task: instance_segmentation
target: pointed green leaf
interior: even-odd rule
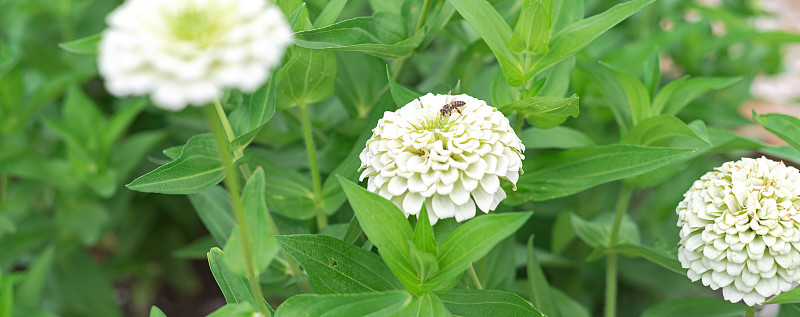
[[[93,55],[97,54],[100,41],[102,37],[102,33],[98,33],[79,39],[68,42],[63,43],[59,43],[59,47],[68,52],[76,54],[84,54]]]
[[[528,302],[516,294],[502,291],[492,290],[472,290],[454,289],[440,297],[442,301],[450,312],[456,316],[471,317],[500,316],[529,316],[534,317],[538,316],[543,317],[545,316],[535,308]]]
[[[654,117],[648,118],[642,121],[627,133],[620,141],[621,144],[632,144],[646,146],[670,146],[673,140],[683,138],[691,138],[704,143],[709,146],[711,145],[710,140],[705,139],[699,135],[681,120],[674,116],[670,115],[660,115]]]
[[[232,208],[230,204],[230,197],[226,190],[219,186],[215,186],[195,194],[188,195],[189,200],[206,228],[219,246],[223,246],[231,234],[231,232],[235,225]]]
[[[320,13],[316,20],[314,24],[320,27],[325,27],[335,23],[338,18],[342,12],[347,1],[348,0],[333,0],[328,2]]]
[[[627,97],[627,103],[630,108],[632,123],[635,127],[640,122],[654,115],[654,112],[651,107],[650,96],[648,90],[640,80],[630,73],[615,68],[607,64],[603,64],[614,76]]]
[[[16,302],[33,306],[37,306],[41,300],[44,288],[53,265],[55,252],[55,245],[50,245],[42,252],[39,255],[26,271],[25,277],[21,282],[17,289],[17,297]]]
[[[576,53],[585,47],[600,35],[656,0],[635,0],[616,5],[604,12],[579,21],[569,26],[554,37],[549,51],[536,60],[534,65],[531,71],[526,73],[526,78],[532,77],[562,60]]]
[[[258,314],[250,303],[243,303],[233,304],[229,303],[210,314],[205,317],[253,317],[260,316],[263,314]]]
[[[517,183],[518,191],[509,193],[510,198],[517,199],[532,199],[536,201],[540,201],[567,196],[604,183],[645,173],[681,159],[693,153],[694,149],[686,149],[649,147],[615,144],[617,145],[595,146],[569,150],[557,153],[540,156],[531,165],[524,168],[526,172]]]
[[[274,317],[304,317],[308,316],[323,317],[366,317],[391,316],[400,311],[411,302],[412,296],[405,291],[388,291],[379,293],[335,294],[318,295],[314,294],[304,294],[293,296],[280,305]]]
[[[619,244],[611,248],[611,250],[615,250],[620,252],[624,255],[630,257],[642,257],[669,270],[685,276],[686,270],[682,268],[682,267],[675,254],[670,253],[669,251],[651,246],[646,246],[642,245],[623,243],[625,244]]]
[[[208,260],[211,271],[227,303],[231,304],[238,303],[247,303],[255,307],[255,303],[256,297],[250,287],[250,285],[246,278],[231,271],[226,264],[224,252],[218,248],[212,248],[207,255]],[[271,310],[270,306],[264,301],[265,305]]]
[[[534,251],[533,244],[534,238],[532,235],[527,242],[527,267],[526,265],[528,281],[531,289],[531,299],[535,306],[544,314],[551,317],[557,317],[561,315],[554,301],[550,291],[550,287]]]
[[[438,254],[438,246],[435,239],[432,226],[429,221],[428,214],[426,208],[423,206],[414,230],[413,239],[414,245],[421,251],[429,253],[434,255]]]
[[[421,96],[421,94],[417,93],[410,89],[404,87],[396,83],[392,78],[387,64],[386,68],[390,91],[393,99],[397,109],[402,107]]]
[[[264,85],[254,92],[245,96],[242,104],[229,114],[230,123],[236,137],[231,142],[232,149],[242,149],[248,145],[255,137],[261,129],[273,116],[276,110],[276,89],[273,75]]]
[[[755,121],[771,132],[785,141],[794,148],[800,150],[800,118],[782,114],[769,114],[757,115],[756,113],[753,117]]]
[[[327,99],[333,94],[337,67],[336,59],[333,51],[312,49],[301,47],[292,47],[289,59],[277,73],[275,78],[277,89],[277,106],[279,111],[301,103],[307,104],[321,101]]]
[[[149,317],[167,317],[166,314],[164,314],[162,310],[155,306],[152,306],[150,312]]]
[[[382,58],[399,58],[409,55],[424,39],[425,34],[422,30],[410,37],[406,37],[405,21],[401,16],[386,12],[378,12],[370,17],[359,17],[338,22],[328,26],[306,31],[295,33],[295,44],[301,47],[317,50],[338,50],[362,52]]]
[[[594,141],[587,135],[580,131],[575,129],[563,126],[559,126],[549,129],[544,129],[532,127],[517,133],[525,146],[526,150],[535,149],[547,149],[551,148],[560,149],[569,149],[595,145]]]
[[[423,251],[416,247],[413,242],[409,241],[409,258],[412,266],[417,275],[420,285],[438,273],[438,262],[435,254]]]
[[[523,82],[523,72],[521,60],[519,56],[511,52],[509,48],[509,44],[512,34],[511,29],[502,17],[488,1],[481,0],[477,1],[473,0],[447,0],[469,24],[470,24],[486,43],[498,61],[502,70],[504,76],[511,86],[520,86]]]
[[[421,286],[409,259],[409,246],[407,242],[412,240],[412,230],[401,210],[390,201],[374,193],[370,192],[354,183],[340,176],[337,176],[364,232],[372,243],[377,246],[381,256],[392,271],[408,290],[415,294],[421,294]]]
[[[135,191],[168,194],[188,194],[197,193],[219,183],[225,176],[225,172],[220,160],[216,146],[216,142],[212,134],[201,134],[191,137],[183,149],[180,156],[170,163],[163,165],[148,173],[136,179],[125,187]]]
[[[246,231],[237,226],[225,246],[226,261],[232,271],[245,276],[247,272],[247,266],[244,262],[244,247],[242,239],[243,232],[247,232],[252,267],[257,276],[268,266],[279,250],[278,246],[267,219],[267,210],[264,196],[265,192],[265,180],[263,168],[258,167],[247,182],[242,192],[241,200],[245,219]]]
[[[509,45],[512,52],[517,53],[523,53],[539,55],[546,53],[548,50],[548,43],[550,36],[551,21],[553,10],[553,0],[525,0],[518,20],[511,37]]]
[[[334,238],[322,235],[297,235],[278,236],[277,240],[283,249],[304,268],[315,290],[319,294],[377,292],[395,289],[402,289],[402,285],[377,255],[353,245]]]
[[[440,299],[435,293],[429,293],[422,296],[415,296],[412,300],[396,317],[445,317],[452,316]]]
[[[539,128],[546,129],[556,127],[565,121],[569,116],[577,117],[579,113],[579,105],[578,107],[579,97],[575,95],[569,98],[547,97],[534,97],[514,102],[502,108],[503,112],[510,113],[518,113],[524,115],[531,124]]]
[[[702,94],[710,90],[721,89],[732,85],[740,81],[742,78],[734,77],[701,77],[693,78],[683,77],[683,78],[673,81],[663,87],[655,97],[653,104],[653,114],[663,114],[672,115],[676,114],[685,107],[688,103]]]
[[[439,273],[423,286],[427,289],[433,289],[450,283],[459,277],[471,264],[484,256],[499,242],[515,232],[518,228],[522,226],[533,213],[530,212],[489,214],[474,218],[450,233],[440,245],[440,251],[437,257],[439,261]]]

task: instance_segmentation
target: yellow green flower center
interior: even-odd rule
[[[172,15],[169,19],[172,32],[176,40],[183,41],[192,42],[202,48],[210,46],[218,37],[228,29],[227,24],[223,18],[226,14],[222,11],[226,10],[212,2],[208,6],[199,8],[190,5],[185,8],[176,14]]]

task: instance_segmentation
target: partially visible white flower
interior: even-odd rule
[[[692,281],[702,280],[703,284],[714,289],[722,288],[723,297],[732,302],[744,301],[748,305],[760,304],[768,297],[790,290],[793,283],[800,281],[800,187],[800,171],[763,157],[758,159],[744,158],[739,161],[725,163],[714,172],[707,173],[691,187],[677,208],[681,239],[678,250],[678,258],[684,268],[688,269],[688,276]]]
[[[432,225],[442,218],[454,218],[459,222],[476,216],[476,206],[485,213],[495,209],[506,196],[500,185],[500,177],[516,183],[522,164],[524,146],[511,127],[507,118],[500,112],[483,101],[466,95],[449,96],[428,94],[411,102],[395,112],[385,112],[360,155],[362,173],[360,179],[368,178],[368,190],[376,192],[395,203],[407,215],[418,215],[424,202]],[[444,116],[439,112],[449,101],[464,101],[464,106]]]
[[[253,91],[265,82],[271,68],[279,63],[286,48],[292,39],[292,31],[279,8],[262,0],[128,0],[107,17],[108,28],[104,32],[100,45],[98,61],[100,72],[105,79],[108,90],[116,96],[150,94],[156,104],[170,110],[181,110],[188,104],[201,105],[219,98],[225,88],[236,88],[246,91]]]

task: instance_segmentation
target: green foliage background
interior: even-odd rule
[[[411,308],[428,307],[417,315],[527,315],[540,311],[550,316],[595,316],[604,310],[606,262],[618,257],[618,316],[670,316],[701,312],[705,316],[735,316],[745,309],[717,298],[709,289],[689,281],[676,258],[678,231],[674,209],[693,180],[723,162],[758,152],[800,163],[798,119],[780,115],[741,116],[739,109],[756,74],[781,72],[781,46],[800,41],[800,35],[752,29],[752,18],[764,15],[756,1],[725,1],[716,9],[689,1],[533,0],[350,0],[276,1],[295,29],[295,41],[267,84],[251,95],[231,90],[221,102],[233,128],[229,148],[238,167],[244,166],[242,201],[250,232],[238,228],[229,193],[219,183],[230,173],[199,108],[171,114],[150,105],[146,97],[117,99],[105,91],[93,57],[105,17],[120,2],[108,0],[0,0],[0,312],[0,316],[144,316],[167,293],[184,298],[197,297],[206,271],[191,264],[207,261],[227,304],[215,316],[245,315],[262,306],[282,317],[340,307],[345,316],[411,314]],[[526,146],[525,172],[514,191],[504,183],[508,197],[493,216],[481,216],[460,226],[444,220],[432,228],[417,224],[392,226],[378,234],[380,225],[406,223],[394,206],[356,186],[359,153],[379,117],[426,92],[445,93],[451,90],[485,100],[508,115]],[[754,120],[794,147],[772,147],[732,132]],[[240,239],[249,239],[265,303],[247,279]],[[471,262],[486,291],[475,290],[465,271]],[[303,135],[313,137],[317,161],[311,164]],[[712,33],[712,22],[726,26],[725,34]],[[798,310],[787,303],[780,314],[790,316]],[[673,61],[670,69],[659,68],[663,60]],[[470,255],[464,260],[442,254]],[[259,233],[280,231],[278,238]],[[164,316],[156,307],[150,316]],[[700,17],[687,20],[687,11]]]

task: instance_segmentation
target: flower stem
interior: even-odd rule
[[[308,114],[307,106],[305,102],[300,102],[298,105],[303,135],[305,142],[306,149],[308,154],[313,186],[316,217],[318,230],[320,230],[327,226],[327,216],[322,206],[323,199],[320,173],[317,161],[314,142],[311,127],[310,118]]]
[[[219,100],[214,100],[214,106],[216,115],[222,127],[228,141],[229,142],[233,141],[235,136],[225,112]],[[287,273],[291,275],[298,275],[303,273],[298,264],[285,250],[281,249],[281,252],[286,260],[285,264],[287,268]],[[265,206],[265,215],[271,230],[274,235],[280,235],[280,232],[267,206]],[[304,293],[314,293],[314,291],[307,279],[299,281],[298,283],[300,290]],[[246,181],[249,179],[251,174],[250,168],[245,164],[241,164],[240,169]],[[233,152],[235,160],[244,156],[243,149],[235,149]]]
[[[617,284],[617,275],[618,253],[612,250],[607,256],[606,263],[606,290],[605,313],[605,317],[611,317],[615,316],[616,310]],[[628,208],[633,191],[632,187],[623,181],[619,194],[617,203],[608,246],[612,248],[616,245],[618,238],[620,225],[623,217]]]
[[[477,290],[478,289],[483,289],[483,287],[476,273],[472,264],[471,263],[469,267],[467,270],[469,276],[473,283]]]
[[[754,317],[755,315],[755,307],[753,306],[747,306],[746,311],[746,317]]]
[[[271,315],[264,302],[260,283],[253,264],[247,225],[241,200],[241,184],[234,168],[234,162],[230,150],[228,138],[223,130],[227,120],[223,111],[221,116],[210,107],[204,107],[207,121],[215,135],[219,151],[219,156],[226,171],[226,175],[223,181],[230,194],[231,203],[234,213],[241,235],[241,241],[243,249],[243,254],[246,265],[247,273],[247,277],[254,294],[258,311],[267,316]],[[221,106],[217,100],[214,107],[222,110]],[[226,118],[222,121],[222,117]]]

